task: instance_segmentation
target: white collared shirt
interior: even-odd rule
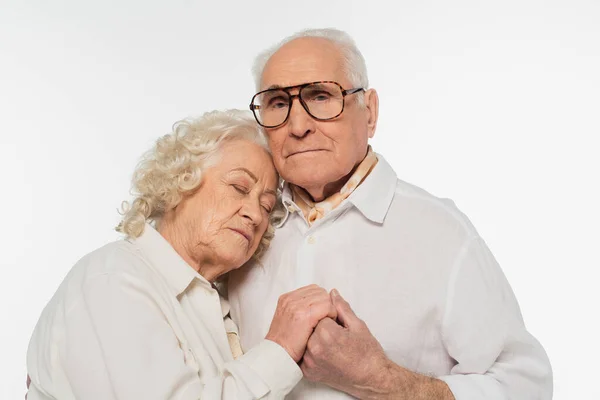
[[[418,188],[397,179],[395,172],[382,156],[378,155],[379,161],[372,172],[347,200],[310,227],[292,200],[289,188],[285,188],[283,199],[288,211],[287,216],[259,265],[241,268],[230,275],[229,297],[232,317],[239,327],[243,349],[248,349],[260,342],[267,332],[280,295],[313,282],[327,289],[337,288],[361,319],[365,321],[392,361],[413,371],[441,378],[448,384],[457,400],[552,399],[552,372],[546,353],[538,341],[527,332],[515,297],[502,271],[486,245],[469,221],[451,201],[437,198]],[[322,385],[302,380],[287,398],[294,399],[343,399],[352,397]]]
[[[234,361],[225,330],[236,330],[229,316],[229,307],[212,285],[187,264],[161,235],[147,224],[144,234],[137,239],[114,242],[85,256],[69,273],[43,312],[34,331],[27,354],[27,366],[32,382],[27,400],[50,399],[70,400],[151,399],[282,399],[302,377],[299,367],[281,346],[267,340],[260,340],[244,355]]]

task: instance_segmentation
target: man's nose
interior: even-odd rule
[[[314,132],[314,120],[308,113],[301,102],[299,95],[293,95],[290,99],[290,114],[288,120],[289,134],[301,138],[313,132]]]

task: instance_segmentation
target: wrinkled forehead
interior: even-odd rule
[[[337,46],[328,40],[316,38],[300,38],[286,44],[273,54],[266,64],[261,77],[261,90],[276,86],[283,87],[293,86],[316,81],[335,81],[343,85],[347,83],[342,55]]]
[[[233,170],[243,170],[250,171],[250,174],[258,177],[262,176],[264,172],[276,174],[276,171],[274,167],[272,157],[269,150],[261,145],[252,140],[240,139],[235,138],[224,142],[216,153],[216,158],[214,164],[215,167],[224,171]]]

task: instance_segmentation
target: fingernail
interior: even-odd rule
[[[335,289],[332,290],[332,294],[334,297],[338,297],[339,296],[339,292]]]

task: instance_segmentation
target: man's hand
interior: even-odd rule
[[[334,319],[327,318],[318,323],[313,334],[308,341],[307,348],[301,366],[305,378],[311,381],[324,383],[335,388],[360,398],[363,393],[363,389],[371,389],[376,390],[382,376],[386,374],[390,363],[378,341],[374,338],[364,321],[358,318],[345,300],[344,300],[334,288],[331,293],[331,299],[337,311],[337,318],[342,325],[338,324]]]
[[[301,366],[305,378],[311,381],[323,383],[361,399],[418,399],[453,400],[454,397],[444,382],[414,373],[394,363],[387,358],[381,345],[371,333],[364,321],[356,316],[348,304],[334,288],[331,293],[332,301],[337,311],[339,324],[332,319],[326,318],[319,322],[308,342]]]
[[[274,316],[266,338],[282,346],[296,362],[300,361],[305,351],[307,342],[314,329],[321,320],[328,317],[333,319],[337,318],[337,313],[329,294],[326,290],[316,285],[309,285],[280,296]]]

